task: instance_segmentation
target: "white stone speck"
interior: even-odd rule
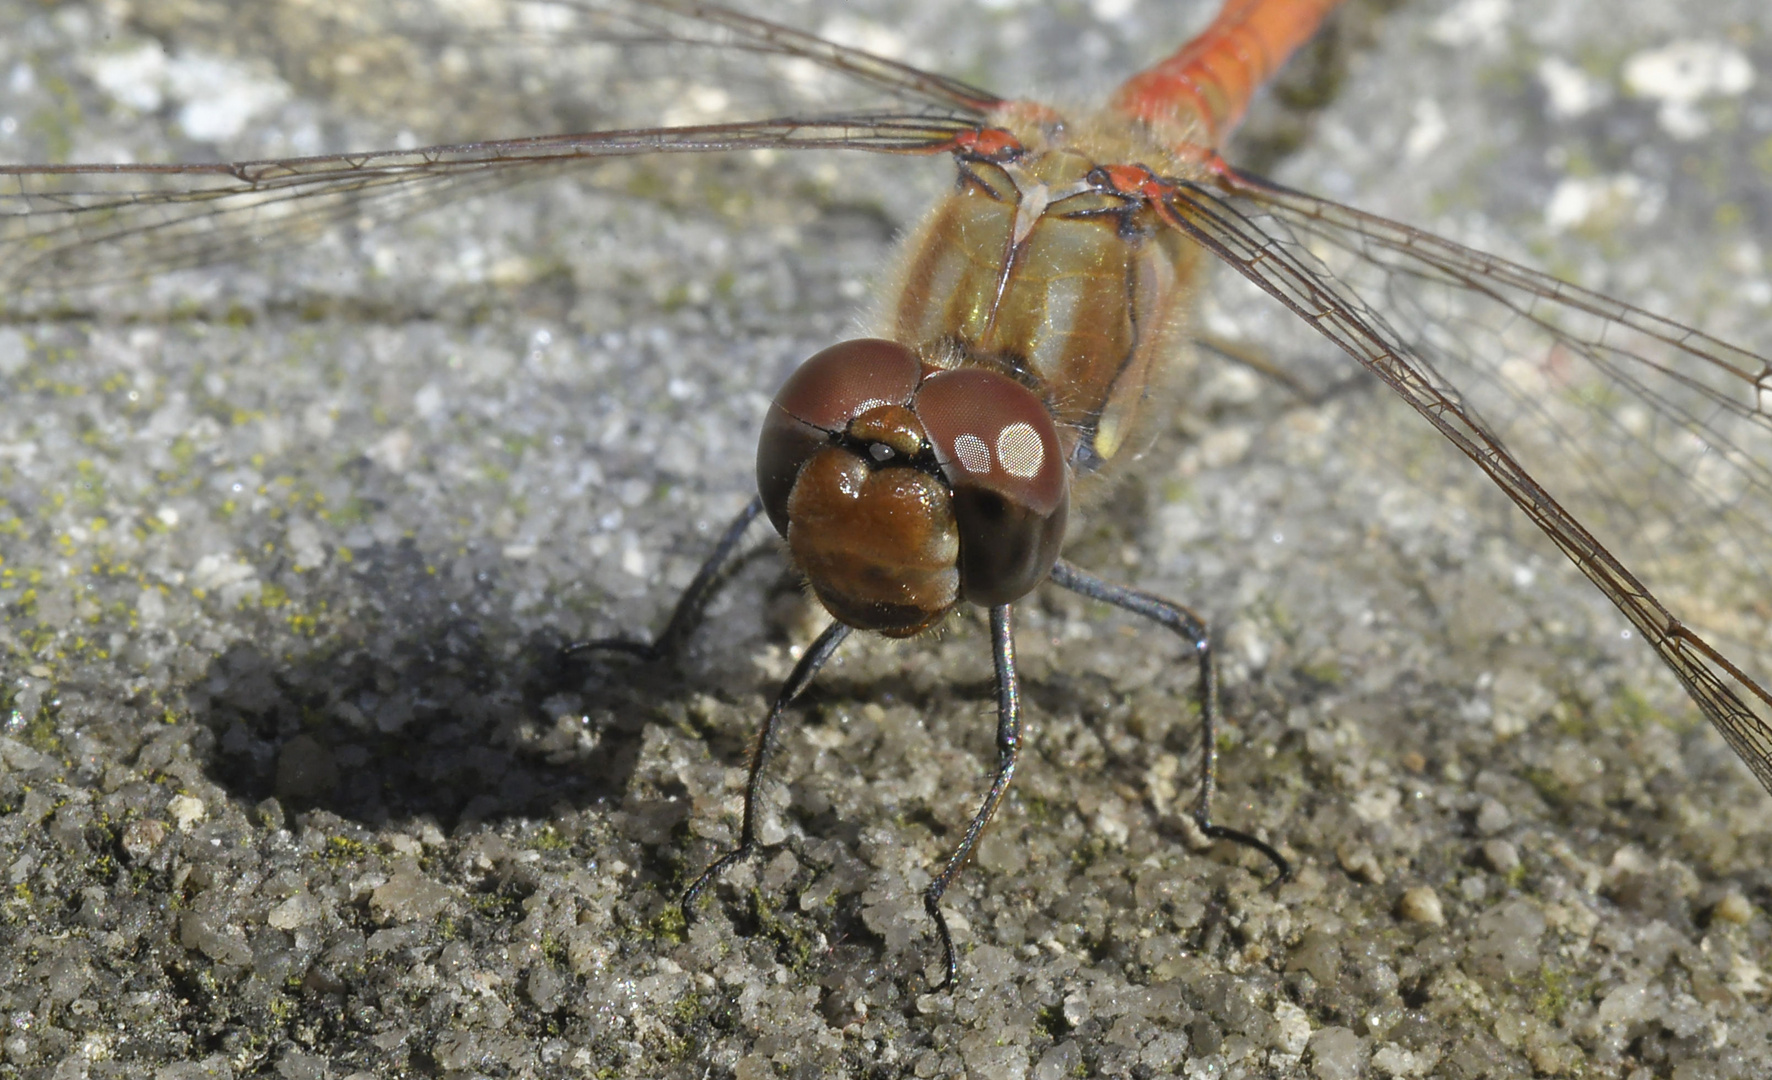
[[[1302,1054],[1308,1042],[1312,1030],[1308,1016],[1302,1008],[1288,1001],[1282,1001],[1276,1004],[1273,1015],[1277,1025],[1275,1040],[1277,1049],[1286,1054],[1295,1057]]]
[[[1444,925],[1445,921],[1443,907],[1437,894],[1430,886],[1418,886],[1406,890],[1399,899],[1396,906],[1396,914],[1407,921],[1436,926]]]
[[[1441,146],[1450,131],[1450,126],[1438,102],[1430,98],[1424,98],[1415,102],[1413,109],[1413,123],[1404,141],[1404,154],[1407,160],[1414,161],[1423,160]]]
[[[1536,72],[1539,82],[1545,91],[1550,113],[1555,119],[1575,119],[1604,104],[1609,95],[1604,84],[1590,77],[1578,67],[1559,57],[1551,56],[1541,61]]]
[[[282,103],[291,96],[290,88],[280,80],[253,71],[239,64],[217,57],[189,52],[172,58],[166,68],[165,88],[169,96],[184,103],[179,115],[179,122],[187,136],[203,141],[218,142],[236,137],[260,114]]]
[[[164,48],[156,41],[133,48],[107,53],[90,58],[82,67],[96,84],[120,104],[138,112],[151,112],[159,109],[164,101],[169,60]]]
[[[1695,107],[1706,98],[1739,96],[1754,84],[1755,70],[1745,54],[1729,45],[1689,39],[1635,54],[1624,63],[1623,76],[1626,87],[1633,95],[1662,103],[1657,122],[1674,139],[1685,141],[1700,137],[1710,130],[1710,121]]]
[[[365,450],[365,456],[377,464],[396,474],[406,472],[414,441],[412,435],[403,428],[392,431]]]
[[[325,565],[328,556],[317,527],[308,519],[301,517],[291,517],[286,530],[286,543],[298,566],[310,569]]]
[[[137,616],[143,625],[151,627],[159,625],[165,619],[166,611],[164,600],[158,590],[153,588],[145,588],[141,592],[136,605]]]
[[[207,816],[207,809],[203,800],[187,795],[178,795],[171,798],[168,803],[168,812],[181,831],[187,831]]]
[[[1660,48],[1642,51],[1626,60],[1623,71],[1625,85],[1634,95],[1668,103],[1692,104],[1711,96],[1738,96],[1753,85],[1755,72],[1746,55],[1733,47],[1719,43],[1693,40],[1675,42]]]
[[[1106,21],[1114,21],[1122,18],[1129,14],[1136,6],[1137,0],[1090,0],[1090,7],[1097,18]],[[999,6],[1009,6],[1000,2]]]
[[[1712,909],[1712,917],[1732,924],[1743,925],[1751,921],[1755,913],[1754,907],[1740,891],[1729,891]]]
[[[414,395],[413,406],[416,413],[422,418],[428,421],[433,420],[442,414],[446,401],[442,391],[435,383],[427,383]]]
[[[647,561],[643,552],[636,546],[628,546],[622,552],[620,562],[623,572],[637,578],[645,578],[647,574]]]
[[[319,907],[312,896],[304,892],[290,897],[281,903],[271,908],[266,917],[267,925],[279,930],[291,930],[315,922],[319,916]]]
[[[1648,199],[1645,186],[1640,178],[1628,173],[1597,177],[1564,177],[1554,190],[1544,212],[1546,224],[1554,233],[1590,226],[1601,226],[1617,220],[1641,220],[1656,209],[1653,200]]]
[[[1453,47],[1497,47],[1505,42],[1505,25],[1511,13],[1511,0],[1463,0],[1433,23],[1429,34],[1438,43]]]
[[[254,577],[256,572],[252,565],[235,558],[232,553],[206,555],[200,558],[192,572],[191,580],[198,588],[217,589],[246,581]]]
[[[1357,794],[1352,803],[1352,810],[1357,817],[1369,823],[1374,823],[1389,820],[1401,804],[1401,794],[1395,787],[1383,786],[1364,789]]]

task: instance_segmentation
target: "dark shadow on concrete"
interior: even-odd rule
[[[621,656],[563,659],[561,634],[521,629],[494,569],[447,567],[441,573],[412,542],[358,551],[330,606],[351,605],[353,618],[304,656],[277,656],[272,640],[239,643],[221,654],[186,692],[189,712],[215,735],[205,767],[215,781],[247,805],[274,798],[286,812],[326,811],[367,827],[429,819],[446,833],[469,821],[544,815],[562,804],[577,809],[622,800],[633,770],[642,732],[671,700],[709,688],[672,662],[643,663]]]

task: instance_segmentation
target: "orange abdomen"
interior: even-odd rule
[[[1244,114],[1255,91],[1277,70],[1290,54],[1312,36],[1326,17],[1342,0],[1229,0],[1211,24],[1167,59],[1133,76],[1117,90],[1110,103],[1113,110],[1148,123],[1157,131],[1174,133],[1171,142],[1187,141],[1214,150]]]

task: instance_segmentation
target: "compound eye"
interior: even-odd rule
[[[1007,376],[979,369],[960,369],[937,373],[923,381],[912,407],[923,424],[953,495],[953,507],[960,534],[961,593],[964,599],[987,607],[1017,601],[1045,578],[1059,555],[1068,511],[1068,471],[1050,412],[1034,393]]]
[[[844,431],[855,416],[884,405],[905,406],[914,395],[922,367],[913,351],[894,342],[877,339],[858,339],[839,343],[814,354],[797,368],[778,392],[767,413],[759,440],[757,467],[759,491],[771,521],[779,534],[787,535],[789,497],[801,469],[811,457]]]

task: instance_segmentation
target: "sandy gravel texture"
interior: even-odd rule
[[[1145,625],[1046,590],[1018,610],[1029,746],[1013,795],[947,905],[963,952],[958,992],[929,994],[935,952],[919,895],[983,791],[993,754],[988,630],[972,612],[925,641],[853,640],[792,715],[767,784],[763,855],[727,877],[687,927],[675,896],[735,836],[746,746],[768,698],[820,623],[770,544],[745,563],[676,664],[561,663],[563,641],[653,629],[749,489],[753,434],[770,392],[796,361],[863,322],[892,241],[953,178],[946,161],[781,155],[653,161],[588,185],[570,177],[494,191],[386,229],[358,221],[312,245],[38,308],[0,302],[0,873],[0,1077],[448,1076],[761,1077],[1737,1077],[1767,1074],[1771,803],[1611,608],[1427,430],[1366,386],[1309,402],[1239,364],[1207,359],[1143,469],[1085,523],[1069,552],[1096,572],[1184,600],[1214,620],[1225,659],[1221,820],[1271,839],[1298,865],[1282,887],[1252,853],[1199,843],[1187,820],[1198,748],[1186,651]],[[1772,17],[1761,2],[1422,0],[1361,6],[1254,116],[1239,155],[1289,183],[1511,254],[1764,349],[1772,223]],[[507,63],[450,24],[488,9],[145,0],[90,5],[0,0],[0,159],[252,158],[591,126],[655,107],[643,89],[608,81],[594,51]],[[1201,23],[1204,4],[805,0],[767,13],[1003,91],[1085,101]],[[1715,85],[1685,104],[1632,94],[1623,73],[1634,56],[1695,42]],[[1303,346],[1219,288],[1200,322],[1285,366]],[[748,104],[679,69],[688,120]]]

